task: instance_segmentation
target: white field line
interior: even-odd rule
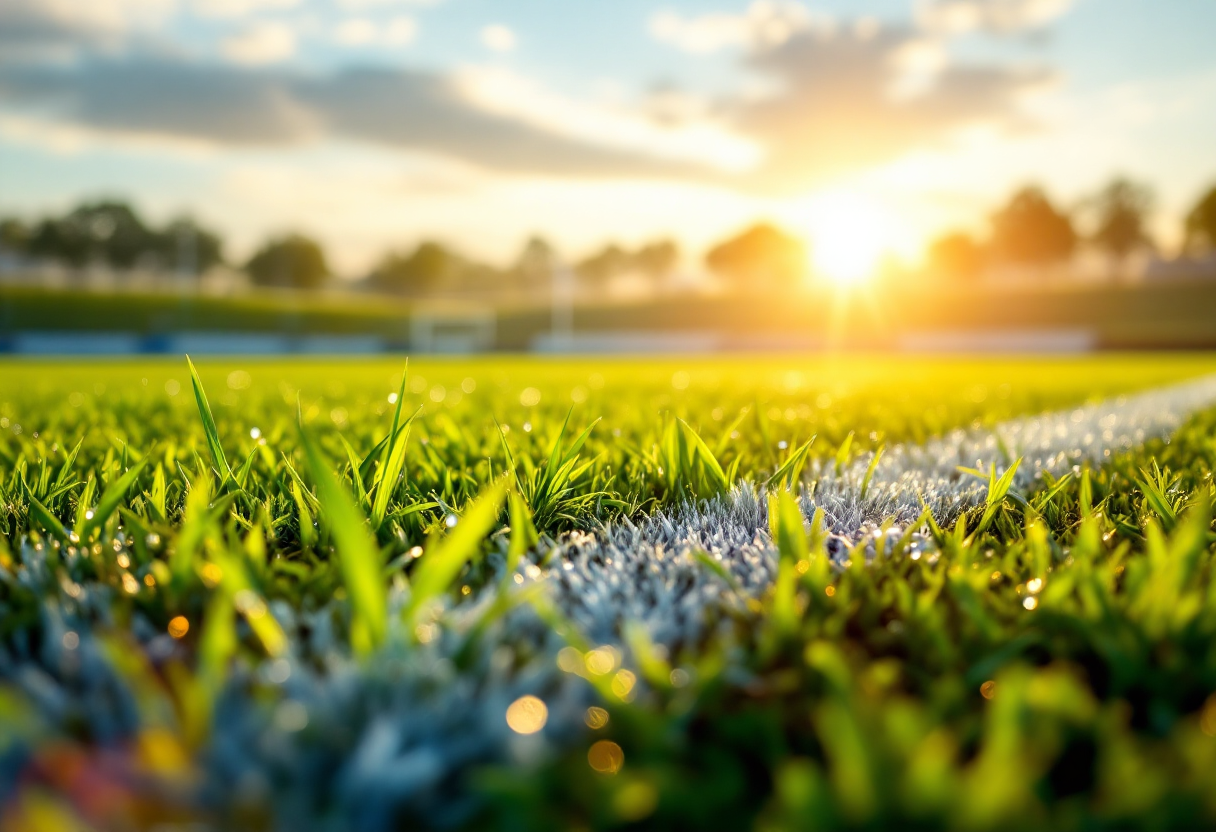
[[[959,466],[1005,471],[1015,458],[1023,458],[1013,485],[1019,491],[1030,487],[1047,472],[1057,478],[1082,463],[1101,464],[1114,454],[1169,435],[1194,411],[1216,403],[1216,376],[1067,410],[1020,418],[1003,423],[993,431],[958,430],[922,445],[891,446],[884,454],[863,497],[860,487],[873,455],[867,452],[836,474],[833,461],[813,463],[808,476],[815,486],[802,492],[800,503],[808,520],[821,507],[831,531],[855,542],[889,518],[901,526],[914,521],[922,512],[922,498],[943,525],[952,524],[961,513],[984,502],[988,484],[958,471]],[[592,533],[569,536],[554,569],[532,576],[549,584],[559,605],[593,640],[614,641],[624,620],[644,622],[657,642],[673,645],[697,637],[708,605],[730,601],[735,592],[693,557],[695,550],[705,552],[727,569],[744,594],[759,594],[773,581],[778,556],[768,530],[766,496],[752,484],[740,483],[727,496],[661,512],[636,525],[623,521]]]

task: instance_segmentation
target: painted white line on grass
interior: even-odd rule
[[[865,453],[836,474],[833,461],[815,461],[808,475],[815,489],[804,489],[800,501],[807,518],[822,507],[830,530],[854,542],[889,518],[903,526],[916,520],[922,510],[921,498],[942,524],[952,524],[961,513],[984,502],[988,484],[958,471],[959,466],[1003,471],[1019,456],[1023,460],[1015,478],[1015,490],[1031,488],[1046,472],[1057,478],[1082,463],[1101,464],[1114,454],[1169,435],[1195,410],[1216,404],[1216,376],[1076,408],[1007,421],[992,431],[957,430],[921,445],[898,445],[886,450],[863,497],[861,486],[873,454]],[[738,595],[759,595],[774,579],[778,556],[768,531],[766,496],[752,484],[740,483],[726,496],[658,513],[637,524],[621,521],[592,533],[569,535],[552,570],[536,578],[550,584],[559,607],[593,640],[616,641],[624,621],[644,622],[656,642],[674,645],[697,639],[712,605],[738,604]],[[737,593],[695,558],[701,551],[724,566],[741,592]]]

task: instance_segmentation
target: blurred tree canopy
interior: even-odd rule
[[[1197,203],[1187,216],[1185,223],[1185,250],[1192,251],[1198,248],[1216,249],[1216,186],[1213,186]]]
[[[1117,261],[1122,262],[1136,249],[1153,246],[1153,242],[1147,230],[1147,220],[1153,206],[1153,195],[1150,188],[1123,178],[1117,178],[1089,201],[1096,216],[1096,226],[1090,238],[1097,246],[1108,253]]]
[[[674,270],[679,260],[680,253],[678,243],[668,239],[662,239],[644,245],[635,252],[633,256],[636,268],[644,274],[653,278],[665,277]]]
[[[520,288],[548,287],[552,282],[554,271],[559,263],[556,249],[545,239],[539,236],[532,236],[526,242],[515,263],[508,273],[508,281]]]
[[[710,249],[705,256],[705,262],[710,271],[730,281],[740,288],[752,288],[764,286],[787,287],[800,283],[806,277],[808,260],[807,246],[800,240],[768,224],[760,223]]]
[[[945,234],[930,244],[927,254],[927,266],[933,277],[953,280],[977,278],[985,267],[987,260],[986,248],[971,235],[965,232],[958,231]]]
[[[260,285],[304,289],[314,289],[321,286],[330,273],[322,248],[317,242],[298,234],[293,234],[286,237],[273,240],[264,245],[247,263],[246,270],[254,282]]]
[[[370,283],[375,287],[382,290],[414,295],[426,295],[445,288],[453,288],[465,266],[464,259],[440,243],[433,241],[423,241],[409,254],[393,252],[385,256],[370,277]]]
[[[177,219],[162,230],[150,229],[129,205],[115,200],[81,204],[63,217],[47,217],[30,227],[18,219],[8,219],[0,223],[0,245],[8,251],[77,268],[99,264],[114,269],[146,268],[155,269],[176,268],[196,275],[222,261],[222,243],[217,235],[200,227],[191,219]]]
[[[992,253],[997,260],[1013,264],[1041,266],[1067,260],[1074,252],[1077,242],[1077,234],[1069,216],[1054,207],[1042,189],[1032,186],[1021,189],[1013,196],[1008,205],[992,217]]]
[[[194,220],[188,217],[181,217],[171,222],[159,236],[161,242],[160,251],[164,265],[171,265],[181,274],[200,275],[217,265],[223,264],[222,241],[217,234],[200,227]]]
[[[648,243],[631,252],[611,242],[602,249],[579,262],[575,267],[578,276],[588,283],[601,286],[617,276],[633,272],[639,273],[653,280],[661,279],[671,273],[679,259],[679,247],[674,241],[664,239]]]
[[[47,217],[30,227],[16,218],[0,222],[0,246],[11,252],[76,268],[98,265],[120,270],[136,268],[173,269],[196,275],[222,262],[222,242],[218,235],[199,226],[190,218],[179,218],[160,230],[149,227],[128,204],[118,201],[100,201],[80,205],[62,217]]]
[[[601,250],[587,257],[578,263],[575,268],[580,278],[591,284],[601,285],[606,283],[616,276],[631,270],[633,263],[633,259],[630,253],[614,243],[610,243]]]

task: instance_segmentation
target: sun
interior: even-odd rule
[[[811,264],[816,276],[826,279],[839,286],[852,286],[863,282],[873,276],[892,241],[892,222],[888,213],[874,201],[863,196],[849,193],[834,193],[815,200],[810,221],[812,233]]]

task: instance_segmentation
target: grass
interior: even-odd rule
[[[144,828],[191,818],[225,828],[725,828],[1192,829],[1216,822],[1216,573],[1211,522],[1214,411],[1200,412],[1170,439],[1115,452],[1106,463],[1014,489],[1016,464],[961,473],[987,482],[987,498],[950,525],[928,513],[906,530],[884,523],[874,557],[831,558],[823,511],[804,513],[818,477],[862,464],[861,495],[874,488],[884,448],[1194,377],[1216,367],[1208,357],[1114,356],[1055,360],[745,359],[656,362],[523,360],[304,362],[3,363],[0,372],[0,798],[12,828]],[[631,549],[639,570],[669,568],[693,589],[698,606],[666,609],[664,596],[621,598],[626,620],[599,620],[561,594],[611,598],[622,586],[580,585],[592,535],[627,535],[729,510],[739,482],[768,487],[761,510],[776,556],[743,569],[714,550]],[[662,616],[685,622],[679,638],[664,636]]]

